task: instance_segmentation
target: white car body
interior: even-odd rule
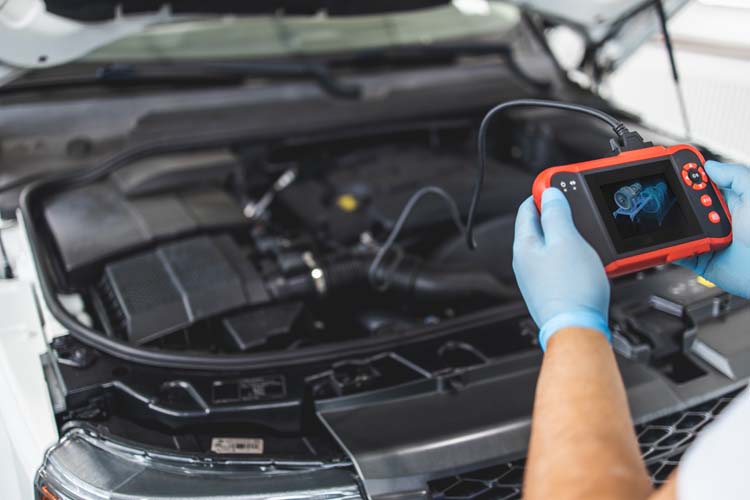
[[[40,358],[47,349],[46,335],[60,334],[61,330],[48,313],[43,312],[44,304],[36,290],[36,275],[20,225],[2,231],[2,236],[18,278],[11,280],[0,280],[0,366],[0,397],[4,401],[0,408],[0,480],[4,497],[9,500],[33,499],[33,480],[47,448],[59,438]]]
[[[38,278],[21,221],[16,223],[5,222],[0,233],[15,274],[14,280],[0,280],[0,404],[0,497],[4,500],[27,500],[34,497],[34,477],[42,462],[46,450],[59,439],[57,426],[40,356],[46,352],[52,339],[67,332],[50,314],[38,289]],[[82,55],[94,48],[141,30],[144,26],[163,21],[170,16],[166,11],[151,15],[116,20],[97,26],[87,26],[50,15],[44,11],[42,0],[0,0],[0,47],[15,45],[14,55],[0,54],[0,60],[21,67],[58,64]],[[83,304],[73,296],[66,304],[70,310],[83,314]],[[4,78],[0,67],[0,81]],[[30,42],[19,45],[25,39]]]

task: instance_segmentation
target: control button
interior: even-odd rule
[[[683,171],[690,170],[698,168],[698,166],[697,164],[693,162],[690,162],[683,165]]]
[[[690,179],[693,183],[699,183],[703,181],[702,177],[700,173],[697,169],[693,169],[688,171],[688,175]]]
[[[698,167],[695,163],[688,163],[683,166],[682,175],[683,180],[687,185],[692,187],[696,190],[700,190],[704,188],[707,182],[707,179],[702,178],[706,175],[702,175]]]
[[[715,224],[716,224],[720,222],[720,215],[715,211],[710,211],[708,215],[709,221]]]
[[[705,194],[701,196],[700,201],[702,205],[707,207],[711,206],[713,202],[712,198],[709,195]]]
[[[703,167],[699,167],[698,170],[701,176],[702,182],[706,183],[708,182],[708,178],[706,173]]]

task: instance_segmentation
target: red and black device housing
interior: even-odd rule
[[[541,197],[544,190],[550,187],[557,187],[563,192],[570,204],[575,225],[601,258],[608,276],[615,277],[726,247],[732,240],[731,218],[724,199],[703,168],[704,160],[700,152],[690,145],[677,145],[669,147],[657,146],[622,152],[615,156],[580,163],[548,168],[537,177],[533,186],[533,194],[537,208],[541,210]]]

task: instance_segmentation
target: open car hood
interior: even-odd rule
[[[511,0],[528,12],[536,13],[546,21],[570,26],[583,35],[586,40],[588,51],[595,54],[597,66],[604,71],[612,71],[642,44],[660,30],[655,2],[651,0],[560,0],[552,2],[545,0]],[[662,0],[666,14],[669,18],[687,4],[689,0]]]
[[[545,0],[511,0],[504,2],[481,0],[399,0],[376,2],[267,1],[243,2],[236,0],[220,0],[212,2],[180,2],[170,5],[157,1],[147,2],[127,0],[7,0],[0,3],[0,61],[6,65],[18,68],[46,67],[83,59],[101,60],[114,56],[127,56],[129,50],[138,50],[142,58],[164,59],[164,47],[175,41],[190,42],[192,32],[197,40],[210,45],[212,40],[218,45],[206,53],[220,55],[226,39],[206,37],[205,24],[258,17],[277,23],[284,17],[301,19],[380,16],[424,9],[451,9],[453,13],[477,18],[486,17],[501,3],[514,5],[551,23],[568,25],[580,32],[597,55],[598,67],[611,70],[658,30],[658,24],[651,0],[572,0],[552,2]],[[686,4],[688,0],[664,0],[666,12],[670,15]],[[175,30],[179,31],[180,38],[175,39]]]

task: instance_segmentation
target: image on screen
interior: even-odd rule
[[[608,184],[601,186],[607,208],[619,238],[615,238],[616,245],[621,252],[664,243],[686,237],[692,233],[675,194],[672,190],[663,174],[660,174]]]

